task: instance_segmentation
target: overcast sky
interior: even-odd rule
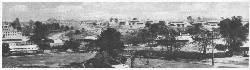
[[[29,19],[42,21],[52,17],[58,19],[74,19],[79,20],[92,18],[91,19],[98,17],[99,18],[103,18],[118,17],[125,18],[130,17],[130,18],[134,17],[145,18],[154,18],[171,19],[175,20],[180,19],[186,19],[186,17],[190,15],[191,16],[198,17],[196,16],[205,17],[219,18],[221,17],[242,16],[244,17],[242,18],[248,18],[249,12],[249,4],[247,3],[242,3],[218,2],[217,3],[213,2],[204,3],[194,2],[160,2],[122,2],[103,2],[105,3],[97,2],[86,2],[82,3],[78,2],[74,2],[70,3],[62,2],[56,3],[58,2],[30,2],[14,3],[16,2],[6,3],[7,2],[3,3],[3,21],[12,21],[16,18],[18,17],[21,21],[27,21],[31,20]]]

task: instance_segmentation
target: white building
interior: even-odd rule
[[[219,25],[217,25],[221,22],[217,21],[207,21],[206,23],[202,24],[204,28],[209,29],[207,30],[212,30],[214,28],[219,28]]]
[[[33,44],[31,43],[23,42],[20,42],[16,43],[9,43],[10,48],[9,46],[10,50],[10,52],[13,52],[11,53],[16,52],[29,53],[36,53],[37,51],[38,49],[39,51],[38,45]]]
[[[205,24],[207,22],[203,21],[194,21],[193,25],[194,24]]]
[[[76,29],[77,29],[81,28],[79,26],[81,22],[79,21],[77,21],[72,19],[70,20],[59,20],[59,24],[62,25],[66,26],[73,27]]]
[[[35,52],[39,49],[37,45],[31,43],[27,43],[28,39],[29,41],[28,37],[22,35],[22,32],[18,31],[18,30],[13,28],[10,24],[9,22],[3,22],[2,29],[3,27],[3,35],[2,39],[3,43],[7,43],[9,44],[9,48],[12,49],[9,51],[14,52],[18,52],[31,53]]]
[[[169,22],[168,25],[172,27],[179,28],[184,28],[188,26],[191,26],[191,24],[187,22],[179,21],[181,22]]]
[[[242,24],[244,25],[250,22],[247,20],[242,20]]]
[[[60,46],[64,45],[64,42],[60,39],[54,39],[53,41],[55,42],[51,43],[50,44],[51,47]]]
[[[179,36],[175,37],[177,41],[178,40],[188,40],[188,42],[193,42],[192,36],[186,35],[181,35],[183,36]]]
[[[84,37],[84,39],[96,40],[98,38],[95,36],[88,36]]]
[[[18,31],[18,30],[13,28],[10,24],[10,22],[3,22],[2,27],[2,33],[3,35],[2,40],[4,43],[17,42],[27,41],[28,39],[29,38],[22,35],[22,32]]]
[[[145,22],[138,20],[130,20],[129,23],[129,28],[132,29],[136,29],[140,28],[145,27]]]

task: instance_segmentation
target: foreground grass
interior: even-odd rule
[[[227,58],[215,58],[215,64],[213,67],[211,64],[211,59],[207,59],[200,61],[201,60],[187,59],[170,60],[156,59],[148,59],[149,60],[149,64],[146,63],[147,59],[146,58],[136,58],[134,63],[134,67],[137,68],[248,68],[249,64],[249,62],[248,57],[237,58],[229,57]]]
[[[66,65],[73,62],[82,62],[94,57],[95,54],[93,53],[56,53],[52,54],[46,54],[38,55],[22,56],[15,56],[3,57],[2,60],[3,63],[2,64],[3,68],[11,68],[22,67],[20,68],[25,67],[23,68],[28,67],[36,67],[34,68],[42,67],[55,68],[59,67],[63,65]]]
[[[205,64],[192,63],[188,61],[181,61],[169,60],[153,59],[148,59],[149,60],[149,64],[147,66],[146,63],[147,59],[144,58],[136,58],[135,60],[134,67],[137,68],[209,68],[213,66]]]

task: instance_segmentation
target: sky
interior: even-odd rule
[[[22,21],[27,21],[31,20],[40,21],[44,21],[50,18],[54,18],[64,20],[68,20],[73,19],[77,20],[92,19],[103,18],[107,19],[111,17],[116,17],[124,19],[125,18],[131,18],[138,17],[136,18],[158,19],[164,19],[175,20],[186,19],[186,16],[215,18],[237,16],[241,16],[248,19],[249,13],[249,3],[239,2],[185,2],[3,2],[2,12],[3,20],[4,21],[12,21],[16,18],[19,18],[21,22]]]

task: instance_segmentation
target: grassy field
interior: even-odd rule
[[[137,68],[209,68],[213,66],[205,64],[191,63],[187,61],[173,61],[175,60],[171,61],[169,60],[153,59],[149,59],[149,63],[147,66],[146,63],[147,59],[143,58],[136,58],[135,61],[134,67]]]
[[[211,64],[211,59],[207,59],[205,60],[206,62],[201,61],[197,60],[182,59],[176,60],[170,60],[154,59],[147,59],[149,60],[149,64],[147,65],[146,61],[148,60],[144,58],[136,58],[134,62],[134,67],[137,68],[248,68],[249,64],[248,57],[243,57],[245,58],[241,57],[243,58],[215,58],[215,64],[213,67]]]
[[[37,68],[41,67],[46,68],[56,68],[61,67],[70,63],[75,62],[82,62],[94,57],[96,55],[93,53],[56,53],[52,54],[48,54],[23,56],[15,56],[3,57],[2,60],[2,64],[3,68],[14,68],[18,67],[23,68],[31,68],[29,67]],[[212,66],[210,61],[209,60],[211,59],[205,60],[207,62],[204,62],[196,60],[189,60],[185,59],[175,60],[171,60],[153,59],[149,59],[149,63],[147,66],[146,63],[147,59],[145,58],[136,58],[134,62],[134,68],[213,68],[211,67],[220,68],[245,68],[249,66],[248,61],[249,63],[248,58],[215,58],[215,66]],[[236,60],[236,59],[237,59],[237,63]],[[233,61],[231,60],[233,59]]]
[[[93,53],[55,53],[53,54],[46,54],[36,55],[20,56],[15,56],[3,57],[2,60],[2,64],[3,68],[11,68],[22,67],[20,68],[25,67],[37,67],[35,68],[41,67],[56,68],[61,66],[62,65],[66,65],[73,62],[82,62],[94,57],[95,54]]]

